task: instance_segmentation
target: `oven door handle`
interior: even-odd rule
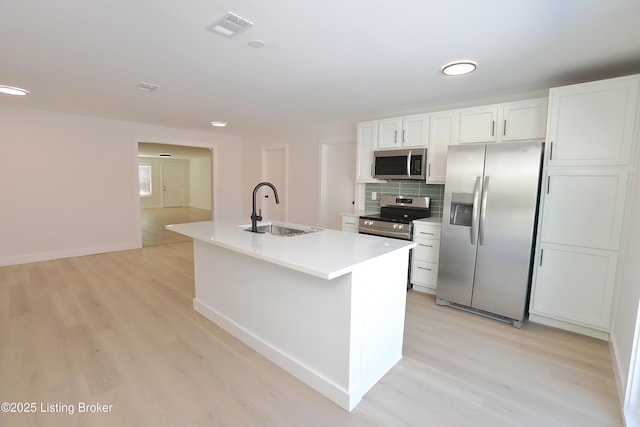
[[[411,232],[407,230],[407,232],[403,232],[399,233],[399,232],[388,231],[379,229],[371,230],[372,229],[359,228],[359,234],[363,234],[376,236],[383,237],[388,237],[403,240],[411,240]]]

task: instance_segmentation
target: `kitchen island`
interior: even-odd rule
[[[297,226],[304,234],[286,236],[246,231],[247,223],[241,220],[218,220],[205,222],[171,225],[166,228],[194,239],[195,292],[194,309],[261,354],[345,409],[351,411],[363,397],[402,357],[409,250],[415,246],[414,242]]]

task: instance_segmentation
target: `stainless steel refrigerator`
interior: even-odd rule
[[[537,218],[541,171],[544,145],[542,141],[525,141],[507,143],[479,144],[450,146],[447,158],[442,233],[436,301],[439,305],[450,305],[507,321],[519,328],[525,316],[528,301]]]

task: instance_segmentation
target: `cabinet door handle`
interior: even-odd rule
[[[426,270],[429,271],[433,271],[429,268],[423,267],[418,266],[418,269]]]
[[[398,133],[397,131],[398,130],[394,131],[394,143],[397,143],[397,139]]]
[[[405,140],[405,130],[403,130],[402,133],[402,141],[404,144]]]
[[[422,231],[418,233],[423,234],[424,234],[432,236],[434,235],[434,233],[426,232],[422,232]]]
[[[542,266],[543,257],[543,253],[544,249],[541,249],[540,256],[539,266]]]
[[[549,160],[552,160],[553,154],[553,141],[550,141],[549,146]]]
[[[418,244],[420,246],[432,248],[434,247],[432,245]]]
[[[546,193],[549,194],[550,192],[550,176],[547,176],[547,184]]]
[[[504,122],[503,131],[503,136],[506,136],[507,132],[507,121],[505,118]]]
[[[495,137],[495,120],[492,120],[491,133],[492,138],[494,135]]]

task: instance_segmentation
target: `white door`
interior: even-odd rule
[[[163,173],[163,207],[181,207],[184,203],[184,169],[180,166],[163,165],[162,171]]]
[[[319,227],[341,230],[341,214],[353,212],[354,202],[355,179],[356,147],[355,141],[347,143],[321,143],[321,157],[320,178]]]
[[[287,220],[286,210],[287,180],[287,151],[286,147],[262,149],[262,180],[273,184],[277,189],[280,203],[276,204],[273,192],[268,186],[263,186],[258,192],[257,208],[262,209],[262,215],[264,220],[283,221]]]

